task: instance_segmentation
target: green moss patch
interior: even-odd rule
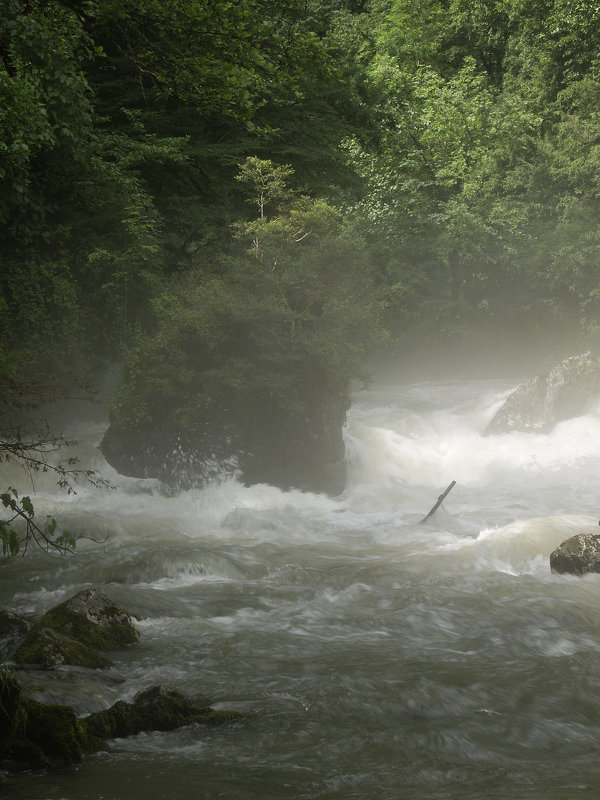
[[[116,649],[122,646],[139,641],[139,635],[126,611],[115,605],[111,599],[95,589],[86,589],[47,612],[33,624],[32,631],[44,628],[49,628],[92,648],[104,650]]]
[[[112,662],[86,645],[70,637],[49,628],[36,626],[30,632],[15,654],[16,661],[22,664],[53,665],[51,666],[71,665],[92,668],[102,668],[111,666]]]

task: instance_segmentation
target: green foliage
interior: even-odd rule
[[[0,520],[0,539],[2,543],[2,557],[15,556],[21,551],[26,551],[30,543],[34,543],[41,548],[47,551],[53,550],[61,553],[72,552],[76,543],[76,538],[65,530],[57,534],[57,524],[55,519],[47,516],[43,524],[36,523],[34,505],[29,496],[24,495],[20,496],[16,490],[9,487],[7,491],[0,494],[0,502],[9,515],[8,519]],[[18,521],[21,525],[19,530],[14,523]]]
[[[379,333],[377,300],[371,293],[370,267],[364,244],[357,232],[346,226],[338,213],[324,202],[301,197],[289,201],[286,211],[270,219],[263,215],[267,197],[288,195],[282,178],[290,171],[253,158],[242,165],[239,180],[248,181],[251,199],[263,198],[257,205],[258,220],[235,225],[236,235],[250,244],[248,251],[230,259],[222,276],[191,275],[155,302],[156,332],[153,338],[142,337],[130,354],[124,377],[112,403],[112,422],[122,431],[157,422],[168,408],[173,423],[184,428],[199,420],[210,420],[226,410],[232,423],[232,436],[249,420],[264,420],[276,413],[303,419],[328,396],[346,395],[351,377],[357,374],[366,347]]]
[[[598,206],[600,83],[600,20],[597,5],[579,0],[191,0],[91,0],[84,2],[5,0],[0,25],[0,404],[9,409],[14,397],[33,396],[52,378],[63,392],[90,367],[127,354],[126,377],[114,401],[114,415],[126,428],[150,421],[175,402],[179,424],[233,404],[240,419],[243,409],[281,408],[300,418],[317,396],[344,392],[372,341],[381,341],[380,318],[406,342],[479,336],[481,331],[556,326],[600,329]]]

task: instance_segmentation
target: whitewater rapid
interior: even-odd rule
[[[62,670],[25,676],[33,696],[70,703],[81,715],[131,697],[151,682],[165,683],[220,707],[247,711],[247,721],[215,732],[191,728],[118,740],[77,767],[49,775],[9,779],[14,800],[213,798],[482,798],[596,798],[600,783],[596,751],[600,733],[600,576],[553,576],[548,561],[551,550],[574,532],[598,531],[600,474],[600,408],[560,424],[550,433],[484,435],[487,424],[518,380],[431,381],[407,384],[390,380],[356,391],[345,432],[349,480],[340,497],[243,484],[235,478],[167,498],[155,481],[120,477],[103,461],[98,445],[107,422],[101,417],[71,416],[65,436],[77,438],[81,463],[97,468],[116,488],[103,490],[81,485],[74,496],[59,492],[48,475],[40,476],[35,507],[74,533],[86,533],[73,556],[59,558],[33,553],[1,568],[0,605],[35,615],[88,585],[97,585],[135,616],[141,644],[111,655],[116,665],[105,673]],[[418,524],[451,480],[457,483],[438,512],[424,524]],[[2,477],[13,484],[24,478],[13,470]]]

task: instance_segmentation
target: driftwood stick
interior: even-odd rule
[[[424,518],[418,523],[421,524],[428,520],[436,511],[453,488],[457,481],[452,481],[443,493],[438,498],[434,505]]]

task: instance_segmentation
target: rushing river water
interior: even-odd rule
[[[413,800],[552,800],[600,796],[600,574],[579,578],[553,575],[549,569],[549,552],[574,532],[597,532],[600,513],[600,411],[559,424],[550,435],[481,435],[488,421],[518,380],[471,381],[378,385],[356,392],[345,432],[349,470],[346,492],[336,499],[261,485],[248,488],[233,480],[168,499],[151,482],[121,478],[105,465],[97,449],[105,424],[101,419],[71,424],[67,434],[78,438],[82,461],[99,467],[118,487],[113,491],[80,487],[75,497],[53,491],[48,476],[38,485],[37,512],[53,514],[68,530],[87,533],[107,543],[80,542],[75,555],[61,559],[33,553],[1,567],[0,604],[24,613],[37,613],[94,584],[133,614],[142,642],[111,655],[116,665],[107,671],[61,670],[23,675],[34,697],[69,703],[82,715],[108,706],[158,681],[216,706],[248,712],[243,721],[210,730],[194,726],[115,741],[74,768],[10,778],[0,789],[11,800],[185,800],[192,798]],[[418,523],[452,479],[458,482],[440,510],[425,524]]]

